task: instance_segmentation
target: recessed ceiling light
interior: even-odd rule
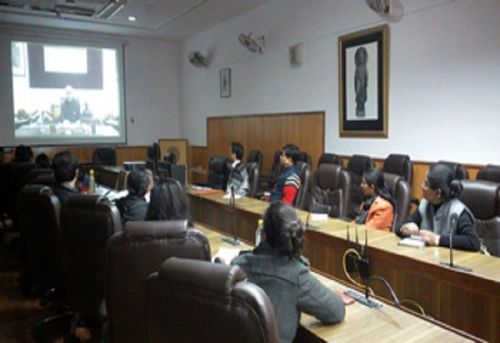
[[[132,22],[135,22],[137,20],[136,16],[130,15],[129,17],[128,15],[128,20]]]

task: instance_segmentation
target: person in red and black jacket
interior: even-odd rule
[[[288,144],[283,147],[281,156],[280,157],[280,162],[283,170],[278,178],[274,187],[271,193],[270,200],[272,202],[277,201],[281,201],[286,204],[293,206],[300,187],[301,182],[298,171],[295,165],[299,156],[299,150],[297,146],[293,144]]]

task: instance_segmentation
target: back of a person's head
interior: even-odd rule
[[[15,148],[14,157],[14,162],[22,163],[25,162],[30,162],[33,158],[33,152],[31,148],[32,147],[21,145],[20,145]]]
[[[286,144],[282,149],[283,152],[287,158],[291,158],[294,164],[299,160],[300,154],[300,150],[298,146],[294,144]]]
[[[172,152],[168,152],[164,155],[163,160],[164,161],[173,165],[176,165],[177,163],[177,156]]]
[[[158,144],[159,143],[154,143],[150,146],[148,146],[147,151],[147,155],[148,159],[154,160],[158,160],[160,156],[160,148]]]
[[[186,219],[190,220],[190,212],[189,203],[185,192],[182,186],[177,180],[171,178],[167,178],[156,183],[151,192],[150,201],[147,212],[146,217],[147,220],[165,220]]]
[[[231,145],[231,152],[235,154],[237,159],[240,160],[243,158],[244,154],[244,148],[242,144],[238,142],[232,142]]]
[[[264,215],[264,230],[267,243],[282,256],[297,257],[300,255],[304,240],[304,225],[298,217],[294,208],[281,202],[273,202],[268,207]]]
[[[363,177],[366,181],[368,185],[374,187],[375,193],[378,194],[381,192],[386,190],[385,179],[383,174],[382,171],[376,168],[370,168],[370,169],[364,172]]]
[[[127,187],[129,194],[134,195],[140,196],[144,196],[148,190],[150,181],[147,174],[143,171],[137,170],[132,170],[127,177]]]
[[[57,153],[54,157],[52,163],[52,167],[54,171],[54,176],[57,182],[61,183],[71,181],[76,177],[78,168],[78,160],[74,154],[67,150]]]
[[[44,153],[42,153],[36,156],[35,162],[37,166],[37,167],[46,169],[50,168],[50,160],[48,156]]]
[[[432,189],[441,189],[441,196],[446,200],[456,197],[461,193],[462,189],[462,183],[458,180],[454,180],[454,174],[452,169],[448,165],[441,163],[435,163],[430,166],[427,175],[428,186]]]

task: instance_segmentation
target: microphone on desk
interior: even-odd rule
[[[238,246],[240,243],[237,237],[236,223],[235,204],[235,190],[234,186],[231,186],[230,189],[231,193],[230,198],[230,204],[232,212],[231,217],[232,215],[232,227],[233,237],[231,238],[227,237],[223,237],[222,240],[234,246]]]
[[[466,272],[471,272],[472,270],[473,269],[457,265],[454,264],[453,240],[453,237],[458,228],[458,223],[459,215],[455,213],[453,213],[452,215],[451,213],[450,224],[449,246],[449,262],[441,262],[442,265],[446,265],[453,269],[457,269]]]

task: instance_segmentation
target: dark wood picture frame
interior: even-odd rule
[[[220,97],[230,97],[231,95],[231,69],[229,68],[225,68],[220,70]]]
[[[339,79],[339,131],[340,137],[388,137],[388,87],[389,65],[389,28],[387,24],[341,36],[338,39]]]

